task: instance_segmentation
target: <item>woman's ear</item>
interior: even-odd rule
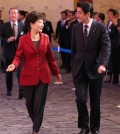
[[[30,23],[30,27],[34,26],[33,25],[33,23]]]

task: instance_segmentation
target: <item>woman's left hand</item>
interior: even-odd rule
[[[59,73],[57,76],[56,74],[56,82],[62,83],[62,77]]]

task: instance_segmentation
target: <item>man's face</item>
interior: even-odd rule
[[[18,20],[20,21],[24,19],[24,16],[19,13],[18,14]]]
[[[9,12],[9,17],[10,21],[13,21],[14,22],[18,20],[18,10],[16,9],[11,9]]]
[[[75,19],[75,15],[74,15],[71,13],[69,13],[69,18],[70,20],[74,20]]]
[[[64,13],[61,14],[61,19],[63,20],[67,19],[67,15]]]
[[[108,12],[107,14],[108,18],[110,21],[114,19],[115,18],[115,14],[114,16],[112,12]]]
[[[82,9],[83,8],[77,7],[77,12],[78,18],[81,22],[85,23],[90,17],[90,13],[87,13],[85,14]]]
[[[42,14],[42,15],[44,22],[46,19],[46,15],[44,14]]]

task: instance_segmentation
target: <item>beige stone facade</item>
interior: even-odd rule
[[[120,13],[120,0],[93,0],[94,11],[101,12],[105,13],[106,14],[109,8],[113,8],[118,10]],[[107,18],[106,16],[106,20],[107,22]]]
[[[54,27],[54,30],[56,26],[56,22],[60,19],[60,12],[65,9],[68,9],[73,10],[74,6],[74,0],[0,0],[0,9],[3,10],[3,18],[6,22],[8,19],[8,12],[11,7],[17,7],[19,9],[27,10],[29,12],[34,10],[42,12],[45,12],[47,14],[47,18],[52,21],[52,23]]]
[[[44,12],[47,14],[47,18],[52,21],[52,23],[55,30],[56,24],[56,23],[60,18],[60,12],[65,9],[68,9],[73,10],[74,8],[75,1],[78,1],[76,0],[0,0],[0,9],[3,10],[3,18],[6,22],[8,19],[8,10],[12,7],[18,7],[20,9],[26,10],[30,12],[30,11],[35,10],[39,11]],[[93,3],[95,11],[102,12],[106,13],[109,8],[115,8],[119,10],[120,10],[120,0],[93,0]]]

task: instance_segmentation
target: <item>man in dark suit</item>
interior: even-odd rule
[[[76,11],[69,11],[69,16],[68,14],[69,20],[68,18],[66,25],[66,29],[69,31],[65,34],[67,35],[66,38],[66,47],[65,45],[66,49],[72,50],[71,49],[71,41],[72,29],[73,25],[74,25],[79,22],[75,20],[77,20],[76,15],[75,16]],[[66,65],[66,72],[69,73],[71,72],[71,53],[66,53],[66,61],[65,59]]]
[[[76,101],[78,112],[78,127],[82,130],[78,133],[81,134],[88,134],[90,130],[92,134],[97,134],[99,133],[100,123],[100,99],[103,80],[104,73],[105,73],[108,62],[111,49],[111,45],[108,32],[106,27],[104,24],[100,23],[97,22],[92,19],[93,8],[91,4],[86,2],[81,2],[77,4],[77,12],[81,21],[81,22],[77,24],[73,27],[72,36],[72,70],[73,80],[75,87]],[[90,105],[90,128],[89,125],[89,116],[87,106],[86,104],[87,102],[88,87],[89,87]]]
[[[54,33],[52,25],[50,21],[46,20],[46,14],[44,13],[42,13],[43,21],[44,25],[43,30],[42,32],[48,35],[51,43],[52,40],[52,36],[54,36]]]
[[[59,43],[61,48],[66,48],[67,43],[68,29],[66,29],[67,22],[68,14],[66,11],[62,11],[61,14],[61,20],[57,22],[56,33],[56,39],[57,39]],[[66,66],[66,53],[62,52],[61,51],[61,55],[62,63],[61,68],[64,68],[65,70]]]
[[[119,68],[118,69],[119,64],[120,64],[118,59],[119,59],[118,57],[119,53],[118,48],[117,48],[119,36],[118,37],[119,33],[119,30],[118,32],[116,25],[113,23],[115,19],[117,23],[117,20],[119,20],[119,12],[115,9],[110,8],[107,13],[108,19],[109,20],[107,24],[107,28],[108,28],[109,35],[111,42],[111,54],[109,62],[109,66],[108,71],[109,69],[110,79],[106,82],[117,83],[118,83],[118,76],[119,70],[118,72]]]
[[[3,58],[0,59],[1,61],[0,60],[1,64],[1,69],[3,73],[5,72],[4,61],[2,54],[1,57]],[[0,30],[1,28],[1,27],[4,22],[2,19],[2,11],[0,9]],[[1,50],[1,54],[2,52],[2,47],[3,47],[1,43],[1,32],[0,35],[0,40]]]
[[[18,17],[18,9],[15,8],[11,8],[9,11],[9,22],[4,23],[1,28],[1,41],[3,45],[3,54],[5,61],[5,66],[7,69],[7,66],[11,64],[15,54],[17,47],[19,39],[20,36],[23,35],[23,25],[22,23],[17,21]],[[13,83],[13,73],[11,72],[6,72],[6,85],[7,91],[6,95],[9,96],[11,96],[12,87]],[[20,74],[20,73],[18,70],[18,77]],[[19,92],[21,92],[20,89]],[[19,79],[19,77],[17,78]]]
[[[18,21],[22,22],[25,26],[26,16],[26,11],[22,10],[19,10],[18,17]]]

